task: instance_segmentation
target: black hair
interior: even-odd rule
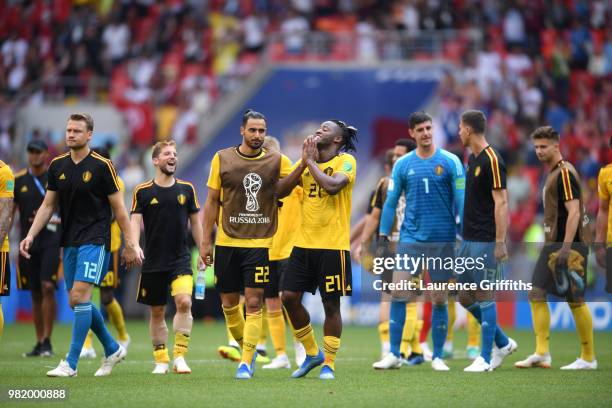
[[[352,151],[356,151],[355,141],[357,143],[357,130],[355,127],[348,125],[343,121],[336,119],[330,121],[334,123],[339,127],[341,131],[343,140],[343,144],[340,150],[347,152]]]
[[[244,127],[250,118],[251,119],[261,119],[266,120],[265,116],[263,114],[250,109],[247,109],[244,113],[242,119],[242,126]]]
[[[395,146],[401,146],[406,147],[408,153],[412,151],[416,148],[416,144],[414,140],[413,139],[405,138],[396,139]]]
[[[433,118],[423,111],[419,111],[413,113],[409,116],[408,123],[410,129],[414,129],[416,126],[420,124],[428,121],[433,123]]]
[[[484,134],[486,129],[486,125],[487,123],[486,118],[483,112],[478,110],[466,110],[461,116],[461,120],[463,124],[468,126],[477,134]]]

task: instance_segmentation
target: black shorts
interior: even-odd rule
[[[296,292],[309,292],[314,294],[318,288],[323,299],[344,296],[350,296],[352,292],[352,278],[350,252],[343,250],[309,249],[294,247],[291,254],[287,268],[284,274],[281,289]]]
[[[272,298],[279,297],[279,292],[280,290],[282,277],[288,266],[289,258],[287,258],[280,260],[270,261],[270,267],[269,284],[265,287],[264,292],[264,298]]]
[[[140,303],[152,306],[162,306],[167,304],[171,285],[174,280],[183,275],[193,275],[191,268],[183,268],[170,271],[141,273],[138,288],[137,302]]]
[[[0,296],[10,296],[10,282],[11,274],[9,258],[9,252],[0,252]]]
[[[215,274],[215,284],[220,293],[238,293],[244,288],[260,288],[264,289],[270,282],[270,264],[268,254],[268,248],[244,248],[238,247],[216,246],[215,249],[214,266]]]
[[[105,256],[109,257],[108,267],[108,271],[100,285],[101,288],[110,288],[114,289],[118,287],[120,282],[119,277],[119,271],[122,266],[120,260],[119,251],[115,251],[113,252],[107,252]]]
[[[43,248],[39,248],[30,252],[31,258],[27,259],[19,255],[18,263],[17,278],[18,279],[17,286],[19,290],[28,290],[41,291],[41,281],[48,281],[53,283],[57,289],[58,270],[60,261],[60,250],[58,246],[51,245]]]
[[[547,294],[563,297],[569,302],[580,301],[581,296],[575,296],[572,290],[568,290],[566,294],[559,294],[557,288],[553,274],[548,265],[550,255],[561,248],[561,243],[556,243],[554,244],[549,244],[544,246],[536,263],[532,279],[533,286],[545,290]],[[579,243],[574,243],[571,248],[580,253],[584,258],[582,265],[584,272],[585,270],[584,276],[582,276],[583,285],[586,286],[587,272],[588,248],[586,245]]]

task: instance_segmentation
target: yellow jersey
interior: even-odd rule
[[[272,245],[269,252],[269,257],[270,261],[281,260],[289,257],[293,248],[297,230],[296,226],[301,224],[301,209],[303,197],[303,190],[300,186],[296,186],[288,196],[280,200],[283,204],[279,208],[278,228],[276,233],[273,238]]]
[[[612,164],[608,164],[607,166],[601,169],[598,178],[598,189],[599,197],[603,200],[608,201],[608,208],[609,212],[608,215],[607,238],[607,242],[608,246],[612,246],[612,198],[611,200],[612,192]]]
[[[349,178],[349,183],[335,195],[330,195],[321,188],[307,169],[302,173],[301,184],[304,189],[302,207],[302,222],[294,243],[296,247],[316,249],[350,250],[350,224],[352,197],[352,191],[354,186],[356,173],[356,162],[354,157],[347,153],[341,153],[325,163],[317,163],[318,167],[329,176],[339,173],[345,174]]]
[[[269,238],[251,239],[239,239],[230,237],[224,232],[220,222],[222,218],[222,208],[219,208],[219,215],[217,221],[218,226],[215,244],[222,246],[249,248],[271,248],[273,237]],[[220,191],[220,200],[223,201],[223,193],[220,172],[220,160],[217,152],[213,158],[207,184],[208,187]],[[279,178],[287,176],[291,172],[292,168],[290,159],[284,155],[281,155],[280,173]],[[263,148],[261,154],[251,159],[254,160],[260,159],[267,152]]]
[[[9,166],[0,160],[0,198],[8,198],[12,202],[14,195],[14,189],[15,179],[14,175]],[[1,247],[0,252],[9,252],[9,241],[8,237],[9,233],[8,230]]]
[[[111,238],[110,251],[115,252],[119,250],[122,242],[121,237],[121,231],[117,221],[113,218],[110,229]],[[125,192],[125,188],[124,183],[119,176],[117,178],[119,189],[123,194]]]

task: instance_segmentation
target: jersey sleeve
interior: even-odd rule
[[[451,175],[454,207],[459,220],[458,231],[462,231],[462,226],[464,209],[465,193],[465,183],[466,185],[465,173],[463,165],[457,156],[451,153],[448,155],[449,161],[449,168]]]
[[[110,195],[120,191],[120,184],[118,176],[112,162],[106,160],[103,165],[99,166],[102,170],[102,189],[106,195]]]
[[[117,177],[119,191],[125,192],[125,185],[121,177]]]
[[[56,162],[57,161],[53,161],[50,165],[48,169],[47,186],[47,190],[53,191],[57,191],[58,190],[57,183]]]
[[[14,199],[14,189],[15,179],[13,173],[8,165],[4,165],[0,170],[0,198],[7,198]]]
[[[188,210],[190,214],[196,213],[199,212],[200,208],[199,202],[197,196],[197,194],[193,185],[189,184],[187,187],[190,192],[189,208]]]
[[[334,172],[339,173],[345,174],[348,178],[350,183],[354,182],[356,175],[356,162],[353,156],[348,154],[346,154],[341,156],[341,159],[338,166]]]
[[[373,208],[377,208],[381,210],[383,209],[384,203],[383,199],[384,195],[384,190],[385,186],[384,179],[381,179],[374,193],[374,198],[373,196],[372,204]]]
[[[489,168],[491,181],[491,189],[493,190],[506,189],[506,169],[505,164],[496,151],[490,148],[486,148],[485,152],[489,158],[487,167]]]
[[[403,189],[403,167],[404,160],[396,162],[393,168],[392,177],[388,184],[386,199],[382,211],[380,225],[380,234],[383,235],[389,236],[393,227],[397,205]]]
[[[291,161],[287,156],[283,155],[281,155],[280,174],[280,178],[286,177],[288,175],[292,172],[293,168]]]
[[[563,202],[565,202],[580,198],[580,183],[566,167],[562,168],[557,181],[557,190]]]
[[[610,199],[610,192],[607,187],[607,183],[610,182],[610,178],[612,177],[612,167],[603,167],[600,171],[598,178],[598,192],[600,199],[607,201],[611,200]]]
[[[207,186],[212,189],[219,190],[221,189],[220,166],[220,160],[217,152],[212,159],[210,171]]]
[[[143,195],[144,193],[142,188],[136,187],[136,188],[133,194],[132,201],[131,213],[143,214],[141,213],[143,213],[144,205],[143,207],[144,202]]]

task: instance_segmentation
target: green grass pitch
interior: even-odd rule
[[[127,360],[117,366],[110,377],[96,378],[92,376],[100,363],[99,359],[79,362],[78,377],[66,379],[46,378],[45,372],[56,365],[69,348],[70,327],[65,325],[56,326],[53,339],[56,357],[27,359],[20,355],[32,346],[33,327],[22,324],[6,326],[0,350],[0,406],[15,407],[67,406],[82,407],[190,407],[213,406],[243,407],[256,406],[314,407],[341,406],[361,407],[418,406],[482,406],[597,407],[612,406],[612,333],[596,333],[595,340],[599,370],[586,372],[561,372],[558,367],[573,361],[578,355],[578,341],[575,332],[553,332],[551,336],[553,368],[548,370],[541,369],[521,370],[512,367],[513,363],[531,353],[535,347],[532,333],[527,331],[509,331],[510,335],[519,342],[519,351],[508,358],[501,368],[491,373],[465,373],[461,371],[469,362],[464,359],[449,360],[450,372],[433,372],[429,364],[390,371],[375,371],[370,366],[380,353],[376,328],[349,326],[344,329],[342,343],[336,365],[336,380],[324,382],[318,379],[318,368],[303,379],[290,379],[290,370],[263,370],[259,366],[252,381],[240,381],[233,379],[237,364],[222,360],[216,355],[216,347],[226,342],[224,325],[217,323],[195,322],[187,361],[194,372],[190,375],[175,375],[155,376],[150,373],[153,365],[147,323],[140,321],[128,321],[128,329],[132,338]],[[69,389],[69,399],[63,402],[8,402],[6,394],[8,388],[63,388]],[[458,331],[455,336],[455,348],[462,351],[465,344],[465,331]],[[322,336],[321,327],[315,327],[319,343]],[[102,348],[95,339],[94,346],[100,356]],[[294,357],[290,346],[289,355]]]

